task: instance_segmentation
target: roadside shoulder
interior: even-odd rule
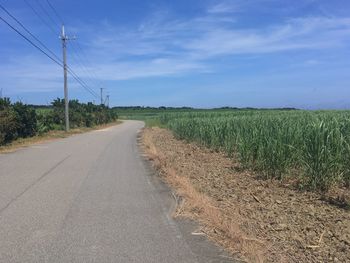
[[[61,130],[53,130],[43,134],[32,137],[24,138],[20,138],[6,145],[0,146],[0,154],[12,153],[20,149],[38,144],[49,142],[55,140],[69,137],[78,134],[99,130],[105,129],[123,123],[123,121],[118,120],[118,121],[110,123],[89,128],[85,127],[80,128],[72,129],[68,132]]]
[[[255,175],[243,170],[239,169],[239,165],[234,159],[228,158],[222,153],[213,151],[196,145],[175,139],[170,131],[158,128],[146,128],[143,134],[143,140],[149,158],[160,172],[162,177],[183,199],[176,212],[177,216],[195,219],[202,225],[202,232],[225,247],[233,254],[240,254],[246,259],[251,262],[265,261],[270,262],[337,262],[345,262],[350,261],[348,252],[350,248],[350,216],[349,211],[331,205],[323,200],[317,194],[309,192],[302,192],[275,181],[257,179]]]

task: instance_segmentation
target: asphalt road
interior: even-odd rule
[[[149,169],[140,155],[136,140],[139,129],[143,127],[143,122],[128,121],[122,124],[102,130],[95,131],[25,148],[9,154],[0,154],[0,262],[153,262],[227,262],[220,250],[206,241],[194,239],[190,234],[191,228],[183,222],[174,221],[169,214],[171,207],[165,188],[157,186],[151,178]]]

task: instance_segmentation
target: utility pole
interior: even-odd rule
[[[62,25],[62,30],[61,35],[63,54],[63,60],[64,80],[64,90],[65,110],[65,131],[68,132],[69,130],[69,106],[68,91],[67,72],[67,61],[66,57],[67,41],[71,39],[66,36],[64,25]]]
[[[100,88],[100,95],[101,105],[105,104],[103,102],[103,89],[105,88]]]

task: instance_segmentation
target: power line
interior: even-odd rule
[[[49,0],[46,0],[46,1],[57,17],[59,21],[63,24],[64,24],[64,22],[62,18],[59,14],[55,8],[51,3]],[[41,8],[50,19],[54,24],[53,18],[52,18],[43,6],[39,1],[40,0],[36,0],[36,1]],[[71,45],[73,53],[77,56],[78,60],[79,59],[78,55],[75,49],[74,50],[74,45],[75,44]],[[86,69],[83,63],[81,61],[80,63],[84,71],[89,74]],[[84,83],[85,86],[88,86],[85,82],[78,77],[79,79],[79,84]],[[92,89],[89,90],[96,94],[95,96],[98,96],[97,93],[93,92]],[[68,68],[72,71],[72,70],[69,66]],[[76,78],[77,76],[74,72],[75,76]]]
[[[68,87],[68,82],[67,73],[70,73],[77,82],[86,90],[98,99],[98,95],[94,91],[87,86],[86,83],[79,78],[72,69],[68,68],[66,61],[66,54],[67,40],[69,40],[65,33],[64,26],[62,24],[62,33],[61,37],[63,50],[63,62],[43,43],[33,34],[14,16],[3,6],[0,3],[0,8],[9,16],[36,41],[53,55],[53,57],[49,54],[25,35],[23,33],[4,18],[0,15],[0,20],[1,20],[24,39],[38,50],[64,69],[64,90],[65,112],[65,129],[67,133],[69,130],[69,110]],[[50,19],[50,16],[37,0],[37,2],[44,11]],[[102,102],[102,96],[101,99]]]
[[[98,81],[97,79],[98,79],[96,75],[91,73],[93,73],[93,71],[87,69],[90,67],[87,67],[83,61],[82,57],[77,50],[74,44],[77,42],[72,42],[72,46],[71,44],[72,50],[71,48],[73,56],[72,57],[73,59],[76,63],[77,67],[78,67],[82,70],[80,71],[84,71],[86,75],[86,79],[93,85],[99,86],[103,86],[102,82]],[[93,75],[95,76],[92,76]]]
[[[94,81],[94,77],[91,76],[91,73],[84,64],[81,58],[81,57],[75,48],[73,44],[71,45],[74,56],[73,57],[77,64],[79,64],[81,69],[87,74],[87,79],[94,85],[101,85],[101,83],[98,83],[96,80],[96,75]],[[95,84],[93,83],[96,82]]]
[[[47,52],[46,52],[41,48],[24,35],[7,21],[2,17],[0,17],[3,22],[4,22],[12,29],[21,36],[32,45],[61,67],[63,66],[61,59],[53,52],[39,39],[32,33],[13,15],[3,6],[0,3],[0,8],[4,11],[15,21],[33,38],[44,48]],[[92,95],[96,97],[96,98],[100,98],[99,97],[96,92],[93,91],[70,67],[67,67],[68,71],[77,82],[86,90]],[[49,52],[52,56],[48,55]]]
[[[43,19],[40,15],[35,9],[27,0],[23,0],[28,6],[44,25],[46,25],[47,28],[56,36],[57,36],[57,32],[55,30],[47,21]]]
[[[90,68],[91,67],[86,67],[84,62],[83,59],[85,54],[82,49],[79,43],[80,42],[73,42],[75,43],[71,45],[72,49],[72,50],[78,61],[82,67],[81,67],[87,75],[87,79],[94,85],[96,85],[102,88],[105,86],[103,84],[96,75]],[[80,54],[77,50],[74,46],[75,46],[80,49]],[[85,56],[85,60],[87,63],[87,60]]]
[[[62,24],[64,24],[64,21],[55,8],[51,3],[49,0],[46,0],[46,1],[50,7],[53,11],[56,16],[61,23]]]
[[[75,72],[74,72],[68,65],[67,70],[78,83],[89,92],[89,93],[97,98],[99,98],[99,95],[89,87],[87,85],[84,81],[79,78]]]
[[[23,38],[33,46],[45,55],[54,62],[60,66],[62,66],[61,62],[57,61],[56,59],[51,56],[37,45],[24,35],[18,30],[7,21],[1,16],[0,15],[0,19],[12,29]]]
[[[39,0],[36,0],[37,3],[40,8],[46,15],[52,23],[53,25],[57,26],[56,22],[48,12],[44,6],[43,6]]]
[[[98,77],[94,74],[92,74],[94,72],[92,71],[87,70],[88,67],[85,66],[82,57],[84,57],[83,51],[80,46],[78,42],[77,45],[77,46],[80,50],[82,55],[80,57],[80,55],[75,48],[74,41],[72,45],[71,45],[74,56],[75,54],[77,64],[79,64],[81,68],[87,75],[87,77],[91,83],[92,84],[94,84],[95,81],[93,79],[99,80],[98,79]],[[64,19],[63,21],[62,17],[50,1],[51,0],[46,0],[47,3],[50,7],[58,19],[63,25],[64,23]],[[36,0],[39,5],[41,8],[51,20],[54,24],[55,23],[52,18],[40,3],[39,0]],[[97,81],[96,80],[97,84],[102,86],[103,84],[99,81]],[[94,77],[91,77],[91,74],[94,75]],[[73,58],[75,61],[74,57]]]
[[[74,45],[73,44],[71,45],[74,56],[71,57],[75,60],[76,64],[77,62],[77,67],[79,63],[81,69],[86,73],[87,73],[87,78],[91,83],[92,84],[94,85],[93,81],[91,77],[90,75],[89,77],[89,73],[82,61],[80,60],[77,52],[75,48],[74,49]],[[81,81],[87,86],[86,81],[85,83],[82,79]],[[98,97],[97,93],[93,91],[95,95],[96,96]],[[70,67],[67,68],[71,69]],[[75,42],[71,42],[73,43]]]
[[[56,59],[50,55],[40,47],[23,34],[6,20],[1,16],[0,15],[0,20],[1,20],[30,44],[37,49],[55,63],[61,67],[63,67],[63,65],[61,61]],[[97,98],[99,98],[99,96],[93,91],[77,76],[73,70],[68,67],[68,71],[79,84],[91,94]]]
[[[26,28],[21,22],[8,11],[5,7],[0,4],[0,8],[3,10],[14,20],[32,37],[44,48],[52,55],[58,60],[62,63],[60,59],[57,55],[53,52],[41,41]]]
[[[78,41],[76,42],[78,49],[79,49],[81,53],[83,58],[85,59],[86,63],[87,64],[91,64],[91,63],[88,59],[83,49]],[[98,78],[96,74],[92,71],[90,72],[94,75],[95,79],[99,80],[98,79]],[[103,86],[103,83],[100,81],[97,82],[101,83],[99,84]]]
[[[79,64],[82,70],[89,75],[91,75],[90,74],[87,69],[87,68],[84,64],[84,63],[79,54],[75,48],[74,42],[72,42],[72,45],[71,45],[73,53],[76,59],[77,64]],[[57,17],[61,24],[65,24],[64,21],[61,16],[53,5],[49,0],[46,0],[47,3],[52,10],[56,17]],[[91,77],[92,76],[88,76],[89,80],[92,82],[94,82]],[[45,13],[48,15],[48,14],[46,11]],[[36,0],[37,2],[40,0]],[[42,5],[41,6],[42,8]]]

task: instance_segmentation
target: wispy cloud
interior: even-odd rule
[[[101,65],[101,73],[105,78],[120,79],[178,74],[183,74],[210,70],[210,61],[221,56],[229,56],[245,54],[261,54],[283,52],[294,50],[320,50],[330,48],[340,48],[345,45],[350,38],[350,18],[309,17],[289,19],[281,23],[259,28],[246,29],[238,28],[232,20],[216,19],[210,14],[187,20],[169,20],[165,17],[154,21],[146,21],[139,27],[134,29],[116,29],[112,27],[103,32],[91,44],[91,54]]]
[[[63,86],[63,69],[46,58],[36,54],[34,55],[28,55],[14,56],[6,63],[0,64],[0,75],[1,83],[0,87],[3,88],[3,91],[6,96],[27,93],[37,93],[62,92]],[[74,81],[69,83],[69,88],[72,90],[81,90],[81,87]],[[82,71],[80,75],[83,76]]]
[[[213,14],[222,14],[235,12],[240,10],[238,1],[222,1],[224,2],[220,2],[213,5],[208,8],[208,13]]]
[[[231,15],[241,8],[236,1],[224,1],[207,8],[207,12],[192,18],[182,19],[170,18],[167,12],[157,12],[135,27],[125,26],[126,27],[117,26],[105,20],[98,25],[87,25],[81,29],[86,40],[83,46],[87,55],[93,63],[93,67],[87,71],[94,70],[98,78],[102,80],[122,80],[140,78],[213,72],[212,64],[217,58],[248,54],[261,55],[298,50],[326,50],[348,46],[350,38],[350,18],[323,17],[319,16],[290,18],[290,19],[275,21],[271,24],[252,27],[243,27],[238,24],[240,17]],[[0,66],[0,78],[14,78],[20,76],[26,79],[37,79],[37,85],[30,85],[29,89],[33,91],[41,91],[45,88],[49,90],[57,86],[55,82],[57,78],[57,67],[29,57],[25,59],[21,58],[12,59],[6,66]],[[70,59],[70,64],[83,78],[90,74],[82,70]],[[38,72],[46,72],[38,78]]]
[[[305,18],[291,19],[282,24],[270,26],[265,28],[244,30],[224,28],[222,27],[206,31],[201,37],[188,42],[185,44],[188,49],[203,57],[209,57],[221,55],[246,54],[269,53],[300,49],[319,49],[344,46],[350,38],[349,34],[350,30],[350,19],[335,19],[315,17]]]
[[[103,79],[114,80],[124,80],[138,78],[152,77],[167,76],[185,74],[198,71],[203,72],[208,71],[205,65],[194,61],[188,60],[178,60],[174,58],[170,59],[162,58],[150,60],[144,61],[133,61],[135,62],[126,61],[111,63],[100,64],[99,67],[100,69],[96,72],[98,76]]]
[[[61,87],[62,69],[59,68],[54,64],[44,58],[32,55],[24,56],[19,57],[13,57],[5,64],[0,64],[0,78],[2,81],[1,86],[5,89],[7,94],[13,94],[27,92],[49,92],[55,90],[59,87]]]

